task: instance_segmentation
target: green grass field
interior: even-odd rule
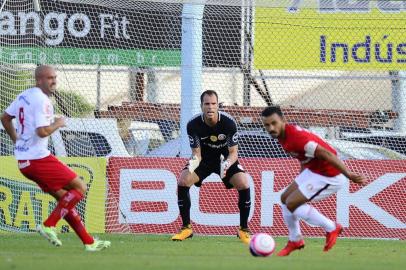
[[[52,246],[38,235],[34,234],[0,234],[0,269],[44,270],[49,269],[61,270],[86,269],[110,269],[114,270],[131,269],[174,269],[179,270],[188,269],[192,270],[203,269],[228,269],[232,270],[245,269],[309,269],[314,270],[323,269],[359,269],[378,270],[406,269],[406,241],[372,240],[359,240],[339,239],[337,245],[328,253],[321,252],[325,239],[306,239],[306,248],[283,258],[274,255],[266,258],[257,258],[250,255],[247,247],[234,237],[216,237],[196,236],[183,242],[172,242],[167,235],[103,235],[99,238],[112,240],[112,248],[96,253],[86,253],[81,244],[74,234],[64,234],[60,236],[64,246],[57,248]],[[285,244],[286,239],[277,237],[277,251]]]

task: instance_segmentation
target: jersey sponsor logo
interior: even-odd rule
[[[219,145],[218,145],[207,143],[206,145],[211,148],[219,149],[227,146],[227,143],[223,143]]]
[[[224,134],[219,134],[218,137],[219,140],[225,140],[226,139],[226,135]]]
[[[15,150],[19,151],[20,152],[25,152],[29,151],[29,147],[23,146],[15,146]]]
[[[216,142],[218,140],[217,136],[213,135],[211,137],[210,135],[210,139],[212,142]]]
[[[199,138],[202,140],[209,138],[209,136],[206,136],[204,137]]]
[[[189,139],[190,144],[194,144],[194,138],[193,137],[189,135],[188,137]]]
[[[239,142],[238,141],[238,133],[235,133],[232,137],[232,141],[235,143]]]

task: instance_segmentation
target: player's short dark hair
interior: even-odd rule
[[[207,90],[203,92],[200,97],[201,104],[203,104],[203,99],[205,95],[209,95],[210,96],[215,95],[218,102],[218,94],[213,90]]]
[[[280,115],[278,116],[283,117],[283,114],[281,110],[280,106],[270,106],[266,108],[262,111],[261,115],[264,117],[267,117],[272,115],[275,114]]]

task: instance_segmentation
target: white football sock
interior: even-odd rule
[[[334,222],[319,212],[318,210],[311,206],[307,204],[304,204],[300,206],[293,212],[293,214],[302,219],[311,225],[323,227],[327,232],[331,232],[331,231],[335,230],[336,227]]]
[[[300,228],[299,219],[293,214],[289,211],[285,204],[282,204],[281,207],[284,220],[289,232],[289,236],[288,237],[290,241],[294,241],[294,242],[298,241],[303,238],[301,232]]]

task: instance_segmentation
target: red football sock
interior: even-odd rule
[[[44,223],[45,226],[50,227],[55,227],[58,221],[66,215],[67,215],[70,210],[74,208],[77,203],[83,198],[83,195],[78,191],[74,189],[72,189],[65,193],[59,201],[57,205],[48,218]]]
[[[75,208],[72,208],[64,218],[73,229],[79,237],[82,240],[83,244],[93,244],[94,240],[92,236],[87,233],[86,228],[85,228],[83,223],[82,223],[80,215],[78,214]]]

